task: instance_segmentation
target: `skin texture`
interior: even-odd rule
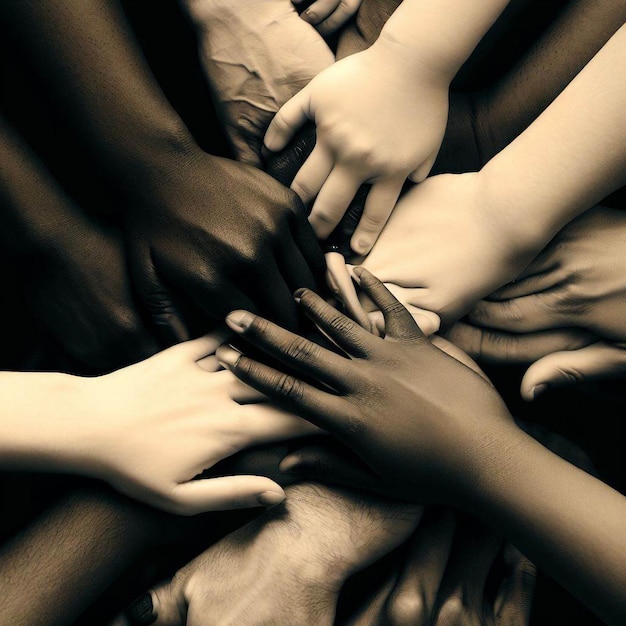
[[[433,177],[404,195],[374,250],[364,264],[386,282],[405,288],[401,301],[436,312],[448,324],[468,312],[476,302],[515,277],[567,223],[623,184],[626,167],[626,138],[622,136],[626,90],[614,86],[619,69],[626,66],[625,41],[626,28],[622,27],[548,108],[524,132],[477,173]],[[602,108],[592,122],[589,112]],[[403,225],[410,236],[399,235]],[[405,247],[403,253],[396,252],[399,244]],[[524,170],[523,178],[515,174]],[[577,127],[577,133],[568,132]]]
[[[320,74],[280,109],[265,135],[264,144],[269,150],[280,151],[307,119],[313,121],[317,129],[317,145],[291,185],[305,203],[313,201],[310,221],[318,237],[325,239],[339,222],[362,183],[373,184],[360,222],[351,241],[351,247],[358,254],[368,254],[389,215],[407,178],[417,183],[424,180],[432,167],[443,138],[447,116],[447,96],[450,82],[461,65],[507,3],[503,0],[492,0],[483,3],[410,1],[401,4],[385,25],[378,40],[368,49],[341,60]],[[451,26],[447,15],[453,9],[460,19]],[[445,27],[448,37],[437,36]]]
[[[143,326],[142,319],[134,301],[126,269],[126,260],[119,231],[113,226],[86,215],[65,193],[33,152],[4,119],[0,117],[0,155],[3,165],[0,180],[2,210],[0,214],[0,240],[8,262],[15,268],[30,312],[44,329],[66,353],[81,364],[95,370],[110,368],[146,357],[154,353],[158,347],[156,340]]]
[[[321,71],[334,62],[334,56],[320,34],[300,19],[289,0],[265,0],[234,3],[220,0],[180,0],[196,32],[201,63],[215,98],[221,125],[231,142],[236,160],[262,167],[261,152],[262,138],[273,116],[284,102],[296,93]]]
[[[243,448],[315,433],[305,422],[266,404],[239,404],[259,399],[227,372],[218,370],[213,354],[225,336],[211,335],[175,346],[149,359],[102,377],[80,378],[61,374],[4,372],[0,374],[0,387],[5,404],[2,408],[0,462],[4,467],[44,471],[68,471],[105,480],[121,492],[155,507],[185,516],[207,511],[275,504],[285,497],[279,484],[260,476],[228,476],[204,480],[192,480],[206,469]],[[52,406],[46,413],[37,409],[42,404]]]
[[[419,508],[361,495],[356,495],[341,489],[319,485],[303,484],[287,488],[288,499],[283,504],[228,536],[179,571],[171,581],[151,591],[154,612],[159,626],[198,625],[206,623],[207,614],[215,624],[256,624],[269,623],[310,624],[332,624],[341,586],[350,575],[368,565],[397,546],[409,536],[419,519]]]
[[[224,313],[219,303],[246,302],[290,324],[295,323],[293,306],[285,295],[298,285],[314,285],[313,272],[323,270],[323,259],[306,219],[304,209],[296,196],[263,173],[246,165],[211,156],[200,150],[157,84],[117,2],[60,2],[6,2],[0,11],[15,45],[32,67],[33,77],[76,135],[87,156],[109,186],[114,186],[119,196],[118,210],[123,221],[134,286],[158,328],[174,326],[177,339],[187,338],[176,311],[176,303],[166,287],[173,286],[187,304],[214,321]]]
[[[603,36],[601,28],[610,26],[609,14],[611,9],[610,4],[614,6],[620,3],[598,2],[590,3],[577,2],[569,4],[574,7],[587,5],[590,11],[598,7],[598,13],[595,19],[585,20],[586,28],[582,29],[578,28],[571,30],[571,26],[581,23],[573,19],[570,23],[570,30],[563,39],[568,45],[562,49],[567,48],[567,55],[561,54],[559,58],[562,59],[567,58],[570,63],[577,62],[579,48],[576,47],[575,43],[579,42],[582,35],[588,36],[590,44],[597,45],[592,41],[597,26],[599,35]],[[556,64],[550,64],[547,68],[545,64],[537,63],[536,66],[531,63],[529,69],[529,73],[530,77],[536,77],[535,85],[539,85],[543,88],[550,89],[552,84],[548,77],[552,75],[553,68],[556,68]],[[361,11],[359,15],[361,28],[367,19],[377,12],[385,13],[387,6],[385,3],[373,2],[366,2],[365,6],[369,6],[369,11]],[[108,504],[106,510],[109,515],[114,516],[118,516],[120,525],[123,522],[126,515],[126,509],[112,502]],[[515,121],[515,117],[510,115],[511,111],[511,107],[503,107],[503,111],[508,114],[493,127],[504,129],[509,128],[509,122]],[[92,572],[84,575],[94,582],[106,586],[106,574],[96,569]],[[78,561],[66,564],[69,569],[74,568],[70,571],[82,571],[86,564],[80,558]],[[532,101],[533,90],[524,85],[524,87],[514,102],[520,102],[519,95],[522,95]],[[553,47],[546,45],[542,50],[548,58],[552,58]],[[51,604],[43,606],[45,613],[52,606],[55,595],[52,589],[49,599]],[[135,547],[145,539],[142,534],[135,538],[135,544],[129,544]],[[70,606],[69,599],[67,603],[58,605],[59,613]],[[53,563],[47,565],[56,572],[57,564]],[[459,159],[462,151],[461,150],[452,151]],[[80,524],[77,524],[76,536],[80,536]],[[55,576],[46,578],[47,581],[59,579]],[[114,545],[117,536],[113,535],[111,545]],[[72,601],[80,600],[77,597],[73,597]],[[602,6],[606,7],[603,13],[600,7]],[[623,6],[619,6],[619,10],[623,10]],[[102,544],[106,543],[104,536]],[[82,585],[74,588],[81,589]],[[8,619],[9,623],[16,623]],[[124,536],[121,532],[120,538]],[[444,148],[446,143],[444,139]],[[27,623],[36,623],[32,621]],[[569,16],[569,9],[567,12]]]
[[[494,525],[532,559],[609,623],[619,623],[625,616],[626,568],[622,556],[626,547],[622,528],[626,497],[550,452],[516,427],[498,395],[482,377],[430,344],[405,310],[379,280],[364,270],[358,273],[362,287],[385,314],[387,339],[375,338],[306,290],[295,294],[304,310],[349,358],[324,349],[244,311],[229,315],[229,327],[285,365],[325,387],[317,387],[226,348],[218,350],[218,357],[237,377],[332,433],[353,449],[376,475],[393,484],[392,491],[403,490],[407,499],[448,501],[467,510]],[[598,528],[596,515],[601,515],[605,523]]]
[[[315,0],[300,14],[301,18],[308,23],[313,25],[323,36],[327,37],[338,31],[348,21],[356,14],[362,4],[362,0]],[[302,0],[291,0],[296,7],[302,4]]]
[[[583,382],[590,379],[624,375],[625,368],[626,310],[626,292],[620,270],[624,265],[624,251],[626,247],[626,217],[623,211],[596,206],[565,227],[520,276],[515,282],[504,287],[474,308],[469,317],[472,327],[464,325],[452,331],[453,338],[464,348],[474,346],[483,335],[489,335],[488,345],[496,345],[499,336],[503,338],[501,351],[494,350],[493,360],[507,360],[506,337],[518,342],[519,350],[534,343],[543,348],[522,381],[522,395],[532,400],[539,385],[556,386]],[[562,330],[573,327],[588,331],[586,336],[597,338],[588,345],[570,345],[571,338],[583,336],[581,332]],[[561,343],[553,341],[560,336]]]

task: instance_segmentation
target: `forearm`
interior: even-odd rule
[[[17,48],[34,67],[40,88],[64,114],[90,154],[107,173],[129,180],[137,175],[142,165],[152,168],[160,167],[162,158],[170,159],[186,149],[191,142],[188,131],[161,91],[146,62],[117,0],[24,1],[19,0],[1,3],[0,13]]]
[[[514,141],[487,164],[479,174],[488,204],[503,213],[511,226],[516,219],[523,227],[520,237],[527,237],[532,241],[542,240],[547,243],[565,224],[626,182],[626,85],[622,78],[626,71],[626,27],[623,26],[538,119]]]
[[[624,527],[626,516],[626,498],[603,483],[557,456],[520,430],[507,427],[507,432],[497,439],[481,457],[479,466],[472,475],[473,497],[468,509],[502,532],[533,561],[610,623],[621,623],[626,613],[626,533]]]
[[[79,471],[94,442],[89,441],[87,426],[90,420],[89,399],[83,384],[84,379],[60,373],[14,372],[0,372],[0,396],[3,400],[0,409],[0,468],[25,468],[36,471]]]
[[[626,20],[626,5],[620,0],[578,0],[567,6],[550,27],[500,82],[493,86],[473,95],[477,141],[481,158],[485,161],[490,159],[522,132],[535,118],[539,116],[593,57]]]
[[[36,249],[49,251],[54,248],[53,241],[61,243],[68,233],[73,232],[74,222],[81,222],[80,215],[71,213],[72,205],[50,173],[40,164],[32,150],[0,115],[0,161],[2,165],[0,172],[0,242],[5,252],[12,256],[28,256]]]
[[[419,60],[428,64],[434,69],[443,73],[451,80],[483,36],[508,4],[509,0],[487,0],[480,2],[469,0],[404,0],[389,19],[381,31],[380,40],[399,45],[399,50],[406,50],[410,56],[414,56]]]
[[[2,583],[2,601],[0,605],[0,623],[21,626],[63,624],[71,623],[145,550],[155,543],[161,526],[159,514],[107,491],[95,489],[78,493],[62,500],[3,549],[0,560],[0,579]]]

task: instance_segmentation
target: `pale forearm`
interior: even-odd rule
[[[567,223],[626,182],[626,84],[623,80],[626,70],[626,27],[622,27],[534,123],[481,170],[480,177],[494,210],[504,212],[511,222],[516,221],[525,231],[519,235],[547,241]]]
[[[389,19],[381,33],[381,40],[388,41],[399,44],[411,55],[431,65],[435,70],[442,71],[451,80],[483,36],[508,4],[510,0],[487,0],[480,2],[473,0],[404,0]]]
[[[64,374],[52,373],[0,372],[0,395],[2,402],[0,409],[0,468],[21,468],[38,471],[76,471],[89,442],[81,428],[81,424],[86,425],[90,418],[87,399],[83,391],[82,379]]]
[[[476,514],[501,531],[533,561],[610,623],[619,623],[626,614],[626,532],[624,524],[626,517],[626,498],[605,484],[554,454],[520,430],[514,433],[507,429],[501,443],[493,446],[481,459],[481,466],[474,475],[474,498],[469,508]]]

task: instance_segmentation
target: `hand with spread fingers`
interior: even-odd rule
[[[626,551],[626,537],[622,531],[626,500],[614,489],[560,458],[517,427],[495,389],[479,374],[427,341],[408,312],[379,281],[363,268],[355,268],[361,287],[385,315],[386,339],[373,336],[308,290],[299,290],[295,296],[303,310],[346,356],[323,348],[246,311],[233,311],[226,320],[231,329],[294,373],[285,373],[222,345],[216,354],[218,360],[244,382],[334,435],[355,452],[376,477],[391,485],[388,491],[414,503],[428,501],[456,506],[495,526],[529,558],[606,620],[618,623],[624,618],[623,589],[626,585],[626,568],[620,555]],[[602,527],[597,526],[598,515],[604,520]]]
[[[336,354],[247,312],[234,312],[227,319],[229,326],[246,339],[300,374],[317,381],[318,387],[245,357],[226,347],[221,347],[216,356],[242,380],[337,436],[357,452],[371,469],[396,486],[406,500],[420,502],[425,499],[445,502],[454,501],[453,494],[466,479],[468,470],[493,432],[516,428],[501,398],[482,376],[433,345],[424,336],[409,314],[376,278],[365,270],[356,269],[362,287],[386,317],[386,339],[375,337],[325,303],[319,296],[307,290],[297,293],[301,308],[349,357]]]
[[[94,477],[105,481],[124,494],[172,513],[191,515],[207,511],[272,505],[284,500],[283,489],[274,480],[258,475],[230,475],[195,480],[205,469],[247,447],[283,440],[318,432],[311,424],[281,409],[259,402],[259,394],[243,385],[229,372],[221,370],[213,354],[226,335],[217,333],[174,346],[148,359],[104,376],[85,378],[54,373],[0,372],[0,387],[7,404],[0,412],[3,445],[0,451],[0,463],[3,467],[43,471],[62,471]],[[49,407],[45,412],[41,409],[42,399]]]

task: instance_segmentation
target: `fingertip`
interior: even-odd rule
[[[215,356],[219,364],[226,369],[231,369],[236,367],[238,361],[242,354],[236,350],[232,346],[226,345],[221,345],[217,350]]]
[[[286,499],[286,495],[284,491],[276,484],[276,489],[268,490],[261,493],[257,495],[257,499],[258,503],[262,506],[268,507],[275,506],[281,503]]]

